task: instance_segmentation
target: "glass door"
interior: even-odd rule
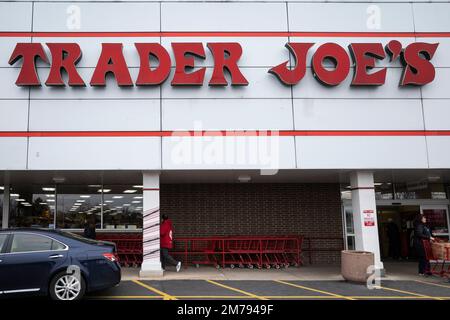
[[[430,227],[432,231],[435,236],[449,238],[449,225],[448,206],[444,205],[421,205],[421,212],[427,219],[427,223]]]
[[[355,250],[355,234],[354,230],[353,213],[352,206],[345,205],[343,208],[344,231],[345,247],[346,250]]]

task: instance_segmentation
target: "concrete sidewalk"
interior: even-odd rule
[[[286,269],[241,269],[237,268],[233,269],[228,268],[222,269],[218,269],[204,266],[197,268],[193,266],[189,266],[176,273],[174,268],[169,268],[162,277],[151,277],[139,278],[139,268],[122,268],[122,280],[136,280],[140,279],[151,280],[197,280],[201,279],[218,280],[291,280],[310,281],[317,280],[338,281],[343,279],[340,273],[340,266],[330,266],[308,265],[297,268],[293,267]],[[424,278],[417,275],[417,262],[389,262],[385,264],[386,274],[383,280],[423,280]],[[427,281],[443,282],[442,278],[434,276],[435,277],[426,277]]]

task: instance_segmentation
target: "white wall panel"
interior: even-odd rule
[[[11,56],[17,43],[27,43],[31,42],[31,38],[29,37],[0,37],[0,68],[5,67],[20,67],[22,66],[23,58],[18,61],[13,65],[12,66],[8,63]]]
[[[103,169],[107,170],[120,169],[138,169],[147,170],[160,168],[160,137],[44,137],[30,138],[29,147],[29,157],[28,162],[30,170],[82,170]]]
[[[154,100],[114,100],[108,101],[86,100],[32,100],[30,106],[30,130],[35,131],[160,131],[160,101],[156,99]]]
[[[289,55],[288,51],[284,46],[289,41],[287,37],[164,37],[160,40],[164,47],[168,50],[174,65],[174,58],[171,46],[171,42],[200,42],[204,44],[206,56],[206,59],[195,59],[196,65],[203,66],[214,66],[214,60],[210,51],[206,46],[208,42],[237,42],[241,45],[243,52],[238,64],[240,66],[258,66],[270,67],[275,66],[289,59]]]
[[[448,84],[450,83],[450,68],[435,68],[436,73],[435,74],[435,79],[430,83],[426,85],[421,87],[422,93],[422,98],[450,98],[450,92]]]
[[[428,168],[427,159],[425,137],[365,136],[348,137],[346,136],[327,136],[323,137],[317,136],[304,136],[302,137],[296,137],[296,147],[298,168],[303,169],[330,169],[334,168],[349,169],[371,168],[375,169],[390,168]]]
[[[269,130],[293,130],[292,111],[292,103],[290,99],[248,99],[244,100],[236,99],[190,99],[188,100],[163,100],[162,122],[163,130]]]
[[[291,91],[290,87],[284,85],[274,76],[268,73],[268,68],[240,68],[240,70],[249,83],[247,86],[218,86],[208,86],[213,70],[212,68],[207,68],[203,86],[199,87],[187,86],[171,86],[170,82],[175,69],[172,69],[172,73],[168,80],[164,84],[162,88],[162,97],[165,98],[226,98],[291,98]],[[225,76],[229,84],[232,81],[226,72]]]
[[[160,27],[159,3],[123,3],[113,2],[97,3],[93,2],[91,3],[36,3],[34,7],[33,26],[33,31],[104,31],[108,32],[117,31],[159,31]],[[74,12],[78,12],[79,9],[79,20]]]
[[[267,31],[287,31],[287,16],[285,4],[281,3],[203,3],[163,3],[161,7],[162,31]]]
[[[290,31],[312,31],[347,32],[378,32],[383,31],[410,32],[414,30],[411,5],[397,3],[393,4],[379,3],[289,3],[289,25]],[[371,18],[379,16],[379,20]]]
[[[32,11],[32,2],[0,2],[0,31],[31,31]]]
[[[93,87],[89,85],[94,69],[95,68],[81,68],[78,70],[81,77],[87,85],[84,87],[71,87],[67,86],[63,87],[49,87],[44,84],[40,87],[34,88],[31,89],[31,99],[46,99],[50,100],[55,99],[139,99],[160,98],[160,90],[159,86],[146,87],[142,86],[119,87],[114,77],[110,74],[108,75],[106,85],[105,87]],[[39,68],[38,73],[42,83],[45,83],[50,69],[48,68]],[[128,68],[133,82],[136,80],[139,69],[137,68]],[[67,78],[63,78],[65,81],[67,84]]]
[[[422,104],[420,100],[381,100],[359,99],[294,99],[295,130],[423,130]]]
[[[28,87],[20,87],[15,84],[21,68],[0,68],[0,99],[29,99],[29,91],[30,91]]]
[[[82,52],[82,59],[78,62],[77,67],[86,67],[95,68],[101,53],[102,43],[123,43],[123,52],[126,62],[129,67],[139,67],[140,65],[139,55],[134,44],[137,43],[150,43],[154,42],[158,43],[160,42],[159,38],[151,37],[143,37],[139,38],[135,37],[125,37],[121,38],[115,37],[105,37],[101,38],[93,37],[86,38],[86,37],[71,38],[63,37],[52,37],[50,38],[34,37],[33,42],[42,44],[49,59],[51,62],[51,56],[50,51],[46,45],[46,43],[78,43]],[[39,60],[38,61],[38,67],[47,66],[49,65]]]
[[[358,98],[381,99],[415,99],[420,98],[420,87],[399,87],[402,72],[402,68],[389,68],[387,71],[386,81],[384,85],[372,87],[362,86],[364,87],[350,87],[353,75],[353,71],[351,70],[346,79],[340,85],[333,87],[328,87],[315,80],[310,69],[308,69],[304,78],[298,84],[293,87],[293,94],[294,98],[339,98],[354,99]],[[435,83],[439,83],[435,79]]]
[[[0,137],[0,150],[3,150],[0,157],[0,168],[3,170],[22,170],[26,169],[27,149],[27,138],[17,137]]]
[[[164,137],[162,142],[163,162],[163,169],[264,169],[295,168],[295,149],[293,137],[281,137],[277,136],[273,137],[222,137]]]
[[[427,142],[430,168],[450,168],[450,136],[427,136]]]
[[[450,99],[424,99],[423,102],[424,117],[425,121],[425,126],[426,130],[450,130]]]
[[[413,7],[414,16],[415,32],[450,32],[450,21],[449,17],[450,9],[450,3],[416,3],[412,5]]]
[[[0,131],[27,131],[28,125],[28,106],[29,102],[26,100],[0,100]]]

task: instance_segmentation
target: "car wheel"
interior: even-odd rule
[[[65,272],[61,272],[54,277],[51,282],[49,287],[50,297],[54,300],[60,300],[64,301],[77,300],[81,299],[84,295],[86,286],[85,287],[85,282],[82,276],[78,278],[75,274],[68,274]]]

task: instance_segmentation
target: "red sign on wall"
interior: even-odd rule
[[[431,62],[439,44],[419,42],[409,44],[404,48],[398,40],[392,40],[384,47],[379,43],[352,43],[348,46],[350,54],[341,46],[335,43],[322,44],[316,48],[311,60],[311,69],[315,79],[326,86],[337,86],[345,80],[353,67],[352,86],[377,86],[385,84],[387,70],[386,66],[374,72],[370,70],[376,67],[376,62],[385,59],[388,55],[391,62],[399,58],[403,65],[403,72],[399,82],[400,86],[413,85],[426,85],[435,79],[435,69]],[[171,82],[171,86],[202,86],[205,81],[205,67],[195,69],[195,60],[207,59],[203,43],[172,43],[171,45],[175,61],[171,61],[170,55],[160,43],[134,43],[140,59],[139,73],[135,82],[131,77],[122,49],[122,43],[102,43],[101,52],[94,71],[88,83],[92,86],[106,86],[106,74],[113,74],[118,86],[153,86],[161,84],[169,78],[171,67],[176,67]],[[36,69],[36,60],[39,59],[50,65],[50,72],[45,82],[46,86],[66,86],[62,76],[63,70],[68,74],[68,86],[85,86],[86,79],[82,79],[76,67],[82,56],[82,50],[77,43],[46,43],[51,55],[51,61],[47,55],[42,43],[17,43],[9,61],[10,66],[22,58],[23,62],[16,82],[17,86],[40,86],[41,82]],[[248,81],[238,68],[238,62],[243,53],[241,45],[235,42],[219,43],[206,43],[214,58],[214,69],[208,84],[212,86],[225,86],[229,84],[225,76],[225,71],[229,72],[231,85],[243,86],[248,85]],[[295,65],[289,68],[289,60],[271,68],[268,72],[276,76],[284,85],[296,85],[301,81],[307,70],[307,55],[315,43],[304,43],[288,42],[286,47],[295,59]],[[159,65],[155,67],[150,65],[150,55],[159,60]],[[324,66],[324,61],[332,61],[333,67],[329,68]]]
[[[375,226],[375,215],[374,210],[363,210],[364,226]]]

